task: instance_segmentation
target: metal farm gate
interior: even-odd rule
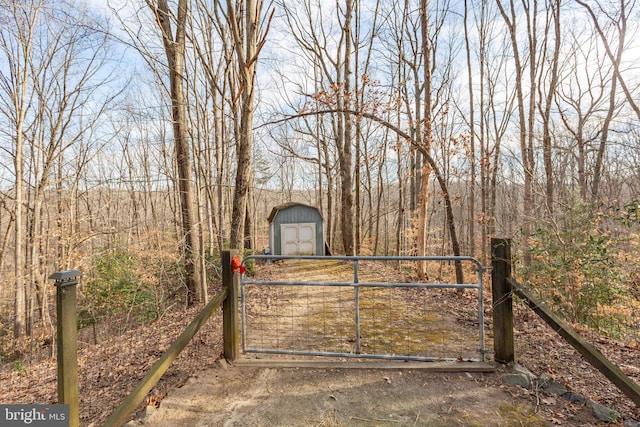
[[[242,261],[246,265],[252,262],[260,265],[257,276],[241,275],[241,320],[243,353],[249,353],[422,361],[484,361],[485,348],[484,335],[483,280],[484,267],[474,258],[463,257],[265,256],[249,256]],[[401,270],[411,263],[426,263],[428,274],[439,280],[405,282]],[[454,263],[463,263],[465,275],[474,277],[473,283],[455,284],[441,278],[452,277]]]

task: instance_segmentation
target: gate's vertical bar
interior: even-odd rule
[[[73,269],[54,273],[48,278],[55,280],[56,291],[57,331],[57,348],[58,404],[69,404],[69,427],[79,427],[79,402],[77,350],[77,324],[76,301],[76,287],[78,280],[83,274]]]
[[[502,363],[510,363],[515,360],[514,353],[513,319],[512,300],[512,291],[507,279],[511,277],[511,243],[510,239],[497,238],[491,238],[492,264],[492,280],[494,332],[494,339],[495,361]]]
[[[354,272],[354,287],[355,309],[356,337],[355,336],[356,347],[356,354],[361,354],[360,331],[360,324],[359,301],[359,270],[358,272],[359,266],[358,261],[359,260],[355,259],[353,264]]]
[[[480,346],[479,350],[480,356],[480,361],[483,362],[484,360],[486,349],[485,350],[484,333],[484,319],[483,296],[483,276],[485,269],[478,262],[477,266],[478,270],[478,283],[479,287],[478,292],[478,300],[479,322],[479,342]]]
[[[237,250],[222,251],[222,276],[223,286],[227,287],[228,291],[227,297],[224,301],[223,306],[223,341],[224,355],[226,359],[232,362],[238,359],[239,351],[238,302],[238,293],[240,277],[240,273],[233,271],[232,260],[234,256],[239,256]]]
[[[240,298],[241,304],[240,311],[241,321],[240,319],[241,337],[241,349],[243,353],[246,351],[246,321],[247,317],[246,310],[246,300],[245,287],[242,281],[242,275],[240,275],[240,285],[239,283],[240,291]]]

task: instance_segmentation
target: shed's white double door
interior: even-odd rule
[[[315,255],[316,242],[315,223],[299,223],[295,224],[281,224],[281,246],[283,255]]]

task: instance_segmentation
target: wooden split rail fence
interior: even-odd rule
[[[577,349],[587,361],[599,370],[635,403],[640,406],[640,387],[574,331],[571,327],[559,318],[528,292],[512,277],[511,240],[493,238],[492,243],[492,283],[493,305],[494,360],[499,363],[512,363],[515,359],[513,325],[513,294],[517,295],[569,343]],[[223,345],[225,358],[232,362],[237,360],[240,354],[240,334],[238,301],[241,276],[237,260],[233,262],[239,251],[231,250],[222,253],[222,288],[209,302],[153,366],[129,395],[106,421],[104,426],[119,426],[123,425],[194,336],[217,309],[223,307]],[[57,293],[58,369],[58,403],[70,405],[70,427],[79,426],[78,376],[77,363],[76,286],[82,273],[72,270],[53,274],[50,278],[56,280]]]
[[[239,356],[240,330],[238,320],[238,295],[240,275],[233,272],[232,259],[238,251],[231,250],[222,253],[222,273],[223,285],[221,289],[208,303],[152,367],[129,395],[105,422],[104,426],[119,426],[123,425],[190,341],[217,309],[223,307],[223,345],[225,359],[234,362]],[[76,286],[81,273],[73,270],[53,274],[50,278],[56,280],[57,293],[58,403],[69,405],[69,427],[79,427],[79,412],[77,348],[76,299]]]
[[[585,360],[597,369],[637,405],[640,406],[640,386],[581,336],[568,324],[522,286],[512,275],[511,243],[509,239],[502,239],[494,238],[491,243],[492,247],[492,287],[494,314],[494,341],[495,361],[502,363],[509,363],[514,362],[513,304],[512,300],[513,294],[517,296],[563,338],[579,352]]]

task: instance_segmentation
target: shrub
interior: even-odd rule
[[[601,223],[608,217],[574,195],[570,199],[564,212],[553,227],[538,228],[531,237],[531,249],[533,258],[529,273],[530,281],[541,295],[552,302],[565,316],[569,320],[597,328],[605,327],[604,307],[612,305],[625,292],[621,286],[624,269],[617,261],[610,248],[616,243],[610,232],[602,230]]]
[[[88,326],[111,316],[125,314],[128,318],[132,316],[139,321],[151,320],[157,316],[155,295],[151,287],[141,279],[137,272],[138,266],[138,260],[132,253],[122,248],[111,248],[104,251],[94,260],[89,276],[83,287],[84,302],[79,314],[80,327]]]

